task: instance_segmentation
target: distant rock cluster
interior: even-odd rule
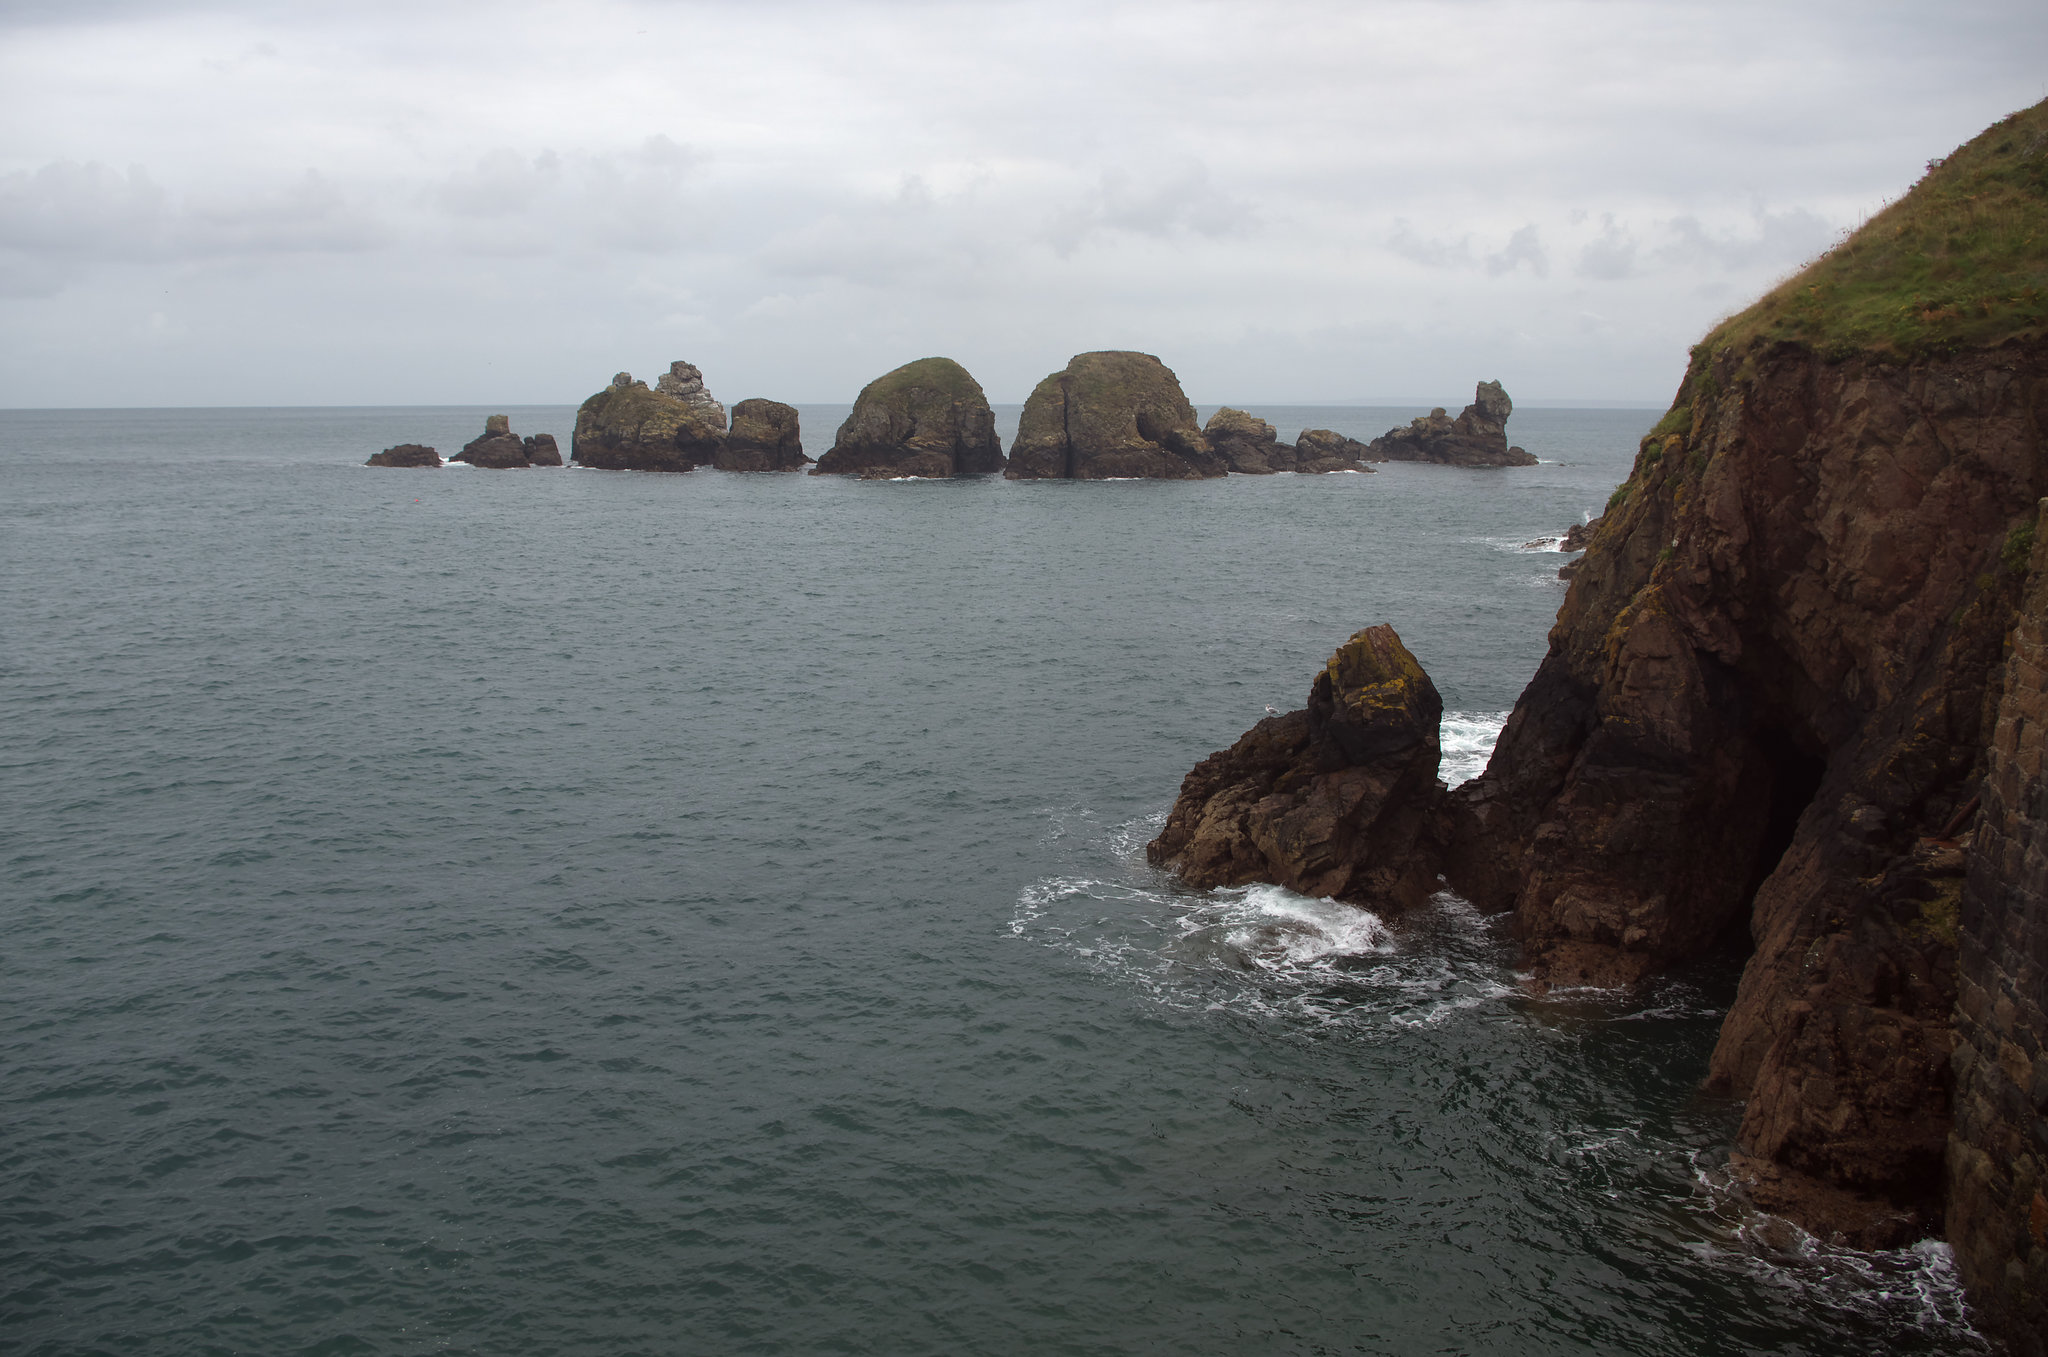
[[[998,474],[1017,480],[1200,479],[1227,476],[1371,471],[1367,463],[1400,460],[1464,466],[1525,465],[1536,459],[1506,443],[1504,428],[1512,404],[1498,382],[1480,382],[1475,402],[1453,421],[1440,408],[1367,444],[1326,429],[1304,430],[1292,444],[1279,441],[1274,426],[1238,408],[1222,407],[1202,426],[1172,370],[1154,356],[1129,350],[1080,353],[1037,385],[1024,406],[1014,447],[1006,458],[983,387],[958,361],[936,355],[905,364],[867,384],[811,474],[877,479],[938,478]],[[683,472],[703,467],[742,472],[796,471],[810,465],[794,406],[756,397],[727,408],[708,391],[700,368],[679,359],[651,387],[623,370],[578,408],[569,462],[596,469]],[[492,415],[482,435],[450,459],[490,470],[565,464],[552,434],[518,438],[505,415]],[[442,466],[433,448],[405,443],[370,457],[371,467]]]

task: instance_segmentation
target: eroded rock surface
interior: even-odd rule
[[[1126,351],[1103,351],[1076,355],[1064,371],[1048,376],[1030,393],[1005,475],[1015,479],[1203,478],[1227,474],[1226,461],[1211,448],[1174,374],[1154,356]]]
[[[1369,469],[1359,465],[1356,458],[1365,452],[1365,445],[1325,430],[1306,430],[1297,444],[1280,443],[1273,425],[1246,412],[1223,406],[1210,419],[1202,431],[1210,446],[1232,474],[1315,473]]]
[[[1312,683],[1307,708],[1262,720],[1228,749],[1206,757],[1187,776],[1161,835],[1148,846],[1147,857],[1198,888],[1271,881],[1305,894],[1401,908],[1423,900],[1434,882],[1434,866],[1421,838],[1441,789],[1437,779],[1441,701],[1437,690],[1390,626],[1380,625],[1359,632],[1336,651]]]
[[[366,462],[366,466],[406,468],[438,468],[443,464],[434,447],[415,444],[400,444],[372,455]]]
[[[1504,429],[1513,404],[1499,382],[1483,381],[1477,384],[1474,401],[1454,419],[1441,407],[1370,442],[1370,460],[1422,462],[1469,467],[1536,465],[1538,459],[1521,448],[1509,446]]]
[[[1369,472],[1375,469],[1365,463],[1374,459],[1369,445],[1327,429],[1308,429],[1297,437],[1297,470],[1304,472],[1359,471]]]
[[[487,416],[485,434],[467,444],[450,460],[488,469],[514,469],[532,466],[562,466],[563,462],[553,435],[544,435],[522,438],[511,432],[508,415]]]
[[[819,460],[813,475],[848,474],[870,479],[909,477],[944,478],[1000,472],[1005,464],[992,413],[981,386],[957,361],[935,356],[911,362],[867,384],[829,449]]]
[[[572,444],[572,460],[583,466],[607,469],[683,472],[715,463],[726,441],[725,408],[706,393],[696,367],[679,361],[659,381],[659,389],[652,389],[626,372],[618,373],[607,388],[587,399],[579,409]]]
[[[712,465],[722,470],[752,472],[801,470],[809,461],[803,452],[798,412],[787,404],[756,398],[741,401],[732,408],[730,430]]]

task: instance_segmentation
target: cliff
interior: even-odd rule
[[[1734,938],[1752,950],[1706,1077],[1745,1104],[1736,1160],[1759,1203],[1856,1244],[1887,1244],[1947,1227],[1974,1303],[2019,1350],[2039,1353],[2048,1197],[2039,1198],[2048,1076],[2037,1074],[2045,977],[2038,750],[2040,559],[2029,555],[2048,478],[2048,104],[2009,118],[1937,165],[1913,193],[1697,346],[1677,398],[1591,533],[1537,675],[1511,715],[1487,772],[1449,800],[1447,874],[1464,894],[1509,910],[1539,984],[1624,984]]]
[[[1174,373],[1155,356],[1127,351],[1101,351],[1076,355],[1064,371],[1049,375],[1031,393],[1024,408],[1006,476],[1012,479],[1208,478],[1227,474],[1226,462],[1210,446]]]

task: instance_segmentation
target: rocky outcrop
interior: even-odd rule
[[[1371,472],[1374,468],[1363,463],[1373,459],[1369,445],[1327,429],[1303,430],[1296,442],[1298,463],[1295,469],[1302,472],[1360,471]]]
[[[543,434],[522,439],[511,432],[508,415],[487,416],[485,434],[465,445],[451,460],[486,469],[513,469],[531,466],[562,466],[563,462],[553,435]]]
[[[572,444],[572,460],[582,466],[610,469],[682,472],[715,463],[726,441],[725,408],[705,392],[697,368],[679,360],[653,390],[624,371],[617,374],[606,389],[588,398],[579,409]]]
[[[1416,904],[1433,888],[1434,869],[1420,839],[1442,786],[1437,781],[1441,700],[1435,687],[1389,625],[1361,630],[1335,652],[1311,685],[1307,709],[1264,719],[1228,749],[1206,757],[1186,776],[1162,834],[1147,846],[1148,859],[1198,888],[1271,881],[1308,895],[1398,907]]]
[[[1585,522],[1572,524],[1563,535],[1559,542],[1558,550],[1562,552],[1581,552],[1589,545],[1593,531],[1601,521],[1598,517]]]
[[[1938,897],[1929,924],[1959,937],[1955,1110],[1947,1157],[1947,1233],[1954,1242],[1958,1267],[1985,1327],[2004,1334],[2018,1357],[2048,1354],[2048,499],[2033,522],[2028,588],[2012,635],[1990,739],[1959,915],[1951,916],[1953,897]]]
[[[1223,406],[1210,419],[1202,431],[1210,446],[1232,474],[1321,473],[1343,470],[1367,470],[1356,463],[1356,454],[1365,452],[1364,445],[1322,429],[1306,431],[1297,445],[1280,442],[1272,425],[1243,411]]]
[[[1152,355],[1120,350],[1077,354],[1064,371],[1050,375],[1033,390],[1024,409],[1006,475],[1013,479],[1201,478],[1225,475],[1228,467],[1203,434],[1174,373]]]
[[[1469,467],[1536,465],[1538,459],[1521,448],[1508,445],[1504,427],[1513,405],[1499,382],[1483,381],[1477,384],[1474,401],[1452,420],[1441,406],[1401,428],[1394,429],[1369,444],[1369,460],[1420,462]]]
[[[713,463],[720,470],[748,472],[801,470],[809,461],[802,449],[798,412],[787,404],[755,398],[741,401],[733,407],[729,432]]]
[[[366,462],[366,466],[408,468],[438,468],[443,464],[434,447],[415,444],[400,444],[373,455]]]
[[[932,357],[911,362],[867,384],[812,475],[847,474],[869,479],[979,475],[1003,470],[1004,459],[991,411],[981,386],[960,364],[948,358]]]

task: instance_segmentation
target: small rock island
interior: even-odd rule
[[[1231,474],[1318,473],[1371,470],[1359,464],[1359,457],[1367,451],[1366,446],[1326,430],[1305,430],[1296,445],[1279,442],[1272,424],[1233,407],[1222,407],[1210,418],[1203,431],[1212,449],[1222,458]]]
[[[414,468],[438,468],[443,465],[435,447],[416,444],[400,444],[372,455],[364,465],[375,467]]]
[[[1225,475],[1230,468],[1205,437],[1174,373],[1155,356],[1128,351],[1102,351],[1075,355],[1065,370],[1049,375],[1033,390],[1022,413],[1006,476],[1016,479],[1208,478]]]
[[[535,466],[561,467],[563,461],[554,437],[546,434],[521,438],[510,431],[509,416],[499,414],[487,416],[485,434],[465,445],[451,460],[486,469],[513,469]]]
[[[608,387],[588,398],[578,410],[570,457],[578,465],[603,469],[679,472],[714,464],[726,441],[727,419],[725,407],[706,392],[699,368],[677,360],[652,389],[623,370],[615,375]]]
[[[1509,446],[1504,427],[1513,405],[1500,383],[1493,381],[1478,382],[1474,401],[1452,420],[1441,406],[1403,426],[1389,431],[1369,444],[1371,460],[1417,462],[1466,467],[1495,467],[1537,465],[1538,459],[1519,447]]]
[[[1005,463],[992,412],[982,387],[963,366],[948,357],[930,357],[910,362],[866,384],[830,448],[819,460],[813,475],[855,475],[862,479],[935,478],[988,474],[1004,470]]]

